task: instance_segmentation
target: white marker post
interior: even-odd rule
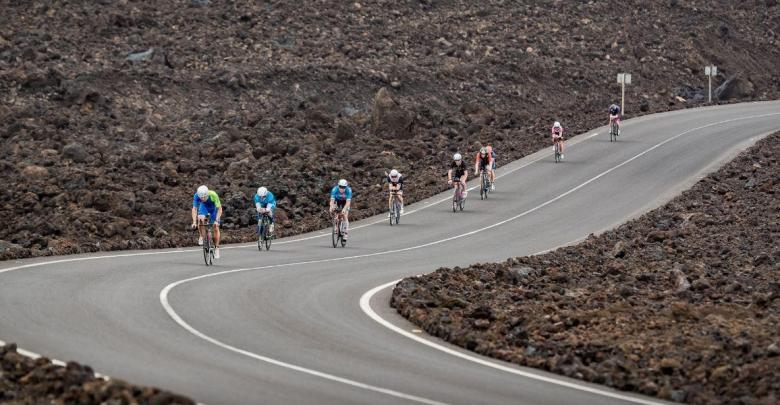
[[[625,84],[631,84],[631,74],[627,73],[617,73],[617,81],[621,86],[621,113],[625,114],[624,102],[625,96]]]
[[[705,75],[708,76],[708,103],[712,103],[711,90],[712,82],[712,77],[716,75],[717,73],[717,67],[713,65],[714,66],[705,66]]]

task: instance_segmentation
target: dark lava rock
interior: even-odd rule
[[[773,182],[780,172],[780,132],[768,137],[664,206],[604,234],[587,238],[583,243],[537,256],[513,258],[501,263],[479,264],[464,268],[443,269],[415,278],[413,286],[404,280],[394,289],[392,300],[399,313],[427,331],[453,343],[493,357],[597,383],[680,402],[699,403],[775,403],[780,393],[774,383],[780,376],[776,362],[780,354],[777,331],[780,320],[780,274],[776,265],[780,243],[777,221],[766,214],[779,206],[774,194],[780,191],[780,182]],[[771,183],[766,192],[741,186],[747,178],[755,178],[755,184]],[[412,303],[425,299],[426,305],[412,307]]]

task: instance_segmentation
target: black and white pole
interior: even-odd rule
[[[621,113],[625,114],[624,102],[625,98],[625,84],[631,84],[631,74],[627,73],[617,73],[617,81],[621,86]]]
[[[716,75],[717,73],[717,67],[715,66],[705,66],[705,75],[708,76],[708,103],[711,103],[712,101],[711,93],[712,89],[711,90],[712,84],[712,77]]]

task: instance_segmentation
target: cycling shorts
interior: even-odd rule
[[[210,217],[210,221],[215,222],[217,222],[217,226],[221,224],[221,218],[219,222],[215,221],[216,219],[218,210],[215,206],[211,209],[208,208],[206,204],[200,204],[198,210],[198,217],[204,217],[207,215],[211,216]]]
[[[336,199],[335,201],[337,210],[341,210],[345,207],[347,200],[340,200]]]

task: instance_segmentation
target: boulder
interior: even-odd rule
[[[86,150],[82,144],[78,143],[71,143],[66,145],[63,149],[62,153],[64,158],[70,159],[77,163],[82,163],[87,160],[88,154]]]
[[[383,87],[377,93],[374,100],[374,106],[372,116],[373,131],[378,136],[383,138],[398,139],[408,139],[412,137],[412,127],[414,122],[414,118],[412,114],[401,107],[401,105],[395,100],[387,89]]]
[[[715,89],[714,94],[715,98],[719,100],[725,100],[739,98],[751,97],[755,95],[755,89],[753,84],[750,80],[742,78],[737,75],[733,75]]]

